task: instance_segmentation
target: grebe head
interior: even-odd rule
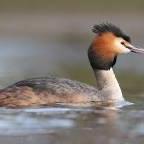
[[[98,69],[107,70],[114,66],[114,65],[116,62],[117,56],[120,54],[132,52],[137,53],[144,53],[144,50],[134,47],[131,43],[130,37],[125,34],[121,29],[112,24],[106,23],[108,24],[105,24],[95,25],[92,30],[96,35],[88,51],[88,55],[90,62],[91,65],[93,69]]]

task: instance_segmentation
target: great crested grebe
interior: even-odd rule
[[[20,107],[43,106],[49,106],[57,104],[61,104],[84,105],[90,105],[94,104],[96,106],[111,105],[117,105],[117,103],[125,102],[124,98],[121,91],[120,87],[113,72],[112,67],[115,65],[117,57],[120,54],[132,52],[137,53],[144,53],[143,49],[136,48],[130,44],[130,38],[125,34],[117,27],[111,24],[101,24],[93,26],[93,31],[96,35],[90,46],[88,50],[88,57],[96,78],[97,88],[88,85],[77,81],[73,81],[68,79],[58,78],[53,77],[35,78],[21,81],[14,84],[4,89],[0,90],[0,106],[17,108]]]

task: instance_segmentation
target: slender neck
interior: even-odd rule
[[[101,96],[105,98],[105,100],[112,100],[117,101],[124,100],[119,84],[116,78],[112,68],[109,70],[94,70],[94,71],[96,78],[97,86],[100,92]]]

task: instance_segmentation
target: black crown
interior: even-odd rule
[[[129,42],[131,41],[129,36],[126,35],[121,29],[114,25],[110,23],[101,23],[103,24],[95,25],[94,24],[92,31],[97,34],[101,34],[106,32],[110,32],[114,34],[115,36],[120,37],[121,37],[125,40]]]

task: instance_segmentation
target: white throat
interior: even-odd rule
[[[122,101],[124,100],[119,84],[116,78],[112,68],[109,70],[96,70],[94,71],[95,73],[97,85],[97,87],[99,91],[102,98],[104,98],[104,101]]]

